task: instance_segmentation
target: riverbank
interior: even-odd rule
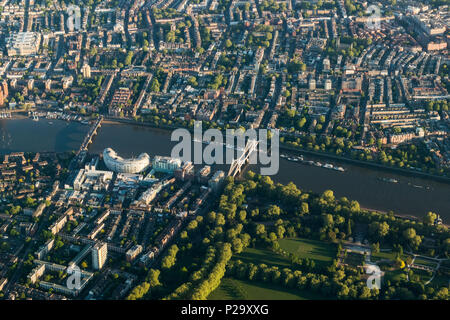
[[[19,120],[28,119],[29,117],[25,114],[20,113],[18,112],[14,112],[16,113],[11,112],[11,118],[4,118],[4,120]],[[10,113],[8,112],[10,111],[6,112],[4,113]]]
[[[321,193],[328,189],[334,190],[336,197],[346,197],[357,201],[363,206],[380,210],[391,211],[404,216],[414,216],[420,219],[430,210],[441,215],[446,222],[450,218],[448,210],[450,203],[448,196],[450,192],[450,184],[409,174],[400,176],[393,171],[387,172],[380,169],[365,165],[349,163],[345,165],[339,164],[344,167],[345,171],[330,170],[281,158],[279,172],[271,177],[275,182],[285,184],[292,182],[306,192]],[[171,131],[163,128],[147,124],[141,125],[134,125],[128,121],[116,121],[109,119],[103,126],[89,150],[92,154],[100,154],[106,147],[111,147],[123,156],[129,157],[136,156],[142,152],[147,152],[150,156],[159,155],[169,156],[177,141],[170,141]],[[259,172],[260,165],[249,165],[244,169]],[[399,183],[388,183],[388,179],[397,180]],[[226,172],[230,168],[220,169]],[[333,161],[324,161],[320,162],[335,162]]]
[[[409,215],[395,214],[394,212],[394,217],[403,219],[417,221],[417,222],[422,221],[422,220],[415,216]],[[360,209],[365,211],[381,213],[382,214],[389,214],[389,212],[387,211],[380,210],[363,207],[360,206]],[[448,224],[443,223],[442,225],[446,227],[446,228],[450,227],[450,225]]]
[[[291,147],[285,144],[280,144],[280,150],[284,150],[290,152],[301,153],[318,157],[325,159],[330,159],[344,162],[366,167],[370,167],[383,170],[387,172],[392,172],[399,173],[403,175],[419,177],[431,179],[433,180],[450,184],[450,177],[436,175],[415,170],[412,170],[395,167],[387,166],[379,163],[360,160],[342,156],[338,156],[330,153],[318,152],[310,150]],[[107,117],[103,123],[116,124],[125,123],[127,124],[143,126],[163,130],[174,130],[180,128],[176,126],[158,125],[159,126],[149,123],[145,123],[127,119]],[[193,129],[185,128],[192,132],[193,132]]]
[[[413,216],[421,218],[429,211],[440,214],[444,221],[450,221],[450,197],[450,184],[426,178],[422,178],[417,175],[406,174],[402,176],[393,172],[387,172],[364,165],[351,163],[345,164],[335,164],[344,167],[345,171],[330,170],[280,158],[279,172],[271,177],[275,183],[287,184],[292,181],[302,190],[319,194],[329,189],[333,190],[337,198],[344,197],[358,201],[362,206],[382,211],[392,211],[398,214]],[[75,121],[49,120],[42,118],[39,122],[28,119],[10,121],[6,120],[0,120],[0,153],[8,153],[16,151],[36,152],[49,151],[64,151],[77,150],[90,127]],[[171,141],[171,129],[147,124],[139,125],[134,121],[114,121],[117,119],[108,119],[102,126],[89,149],[89,153],[97,155],[102,153],[105,148],[111,147],[124,157],[134,157],[145,151],[151,156],[159,155],[170,156],[171,151],[178,141]],[[248,169],[258,172],[261,165],[249,165]],[[388,183],[388,179],[396,180],[398,183]],[[338,160],[323,161],[319,162],[338,162]],[[220,170],[228,171],[229,167],[224,167]],[[311,159],[316,161],[312,155]],[[287,153],[291,151],[282,151]]]
[[[280,150],[284,150],[292,152],[305,154],[314,156],[319,157],[325,159],[330,159],[350,163],[355,164],[360,166],[371,167],[410,176],[415,176],[432,179],[440,182],[449,183],[450,185],[450,178],[445,176],[440,176],[422,172],[414,170],[404,169],[396,167],[392,167],[373,162],[364,161],[341,156],[334,155],[330,153],[325,153],[291,147],[284,145],[280,145]]]
[[[334,155],[334,154],[292,147],[285,144],[280,144],[280,150],[309,155],[325,159],[329,159],[353,164],[364,167],[370,167],[383,170],[386,172],[392,172],[401,174],[404,176],[420,177],[450,184],[450,177],[442,176],[419,171],[393,167],[374,162],[364,161],[347,157]],[[157,125],[146,122],[141,122],[130,119],[119,118],[106,116],[103,122],[105,124],[125,124],[146,127],[164,131],[171,131],[180,128],[179,126],[163,125]],[[10,120],[15,120],[28,119],[28,116],[19,112],[15,112]],[[184,128],[192,132],[193,132],[193,129],[189,128]]]
[[[415,216],[409,215],[404,214],[404,215],[394,213],[394,217],[402,218],[403,219],[407,219],[411,220],[420,221],[420,219],[419,218]],[[371,208],[360,206],[360,209],[364,211],[375,212],[388,215],[389,213],[389,211],[379,210]]]
[[[154,129],[167,130],[165,131],[172,130],[173,130],[181,128],[186,129],[192,133],[194,129],[175,126],[165,125],[157,125],[150,123],[146,122],[142,122],[129,119],[119,118],[109,116],[105,116],[104,119],[103,123],[108,124],[119,124],[123,123],[126,124],[139,126],[152,128]]]

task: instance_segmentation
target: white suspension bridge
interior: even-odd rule
[[[240,174],[244,165],[249,161],[249,159],[253,152],[255,152],[259,143],[259,141],[251,139],[249,139],[246,144],[246,145],[239,158],[233,160],[230,166],[230,168],[228,172],[228,176],[232,176],[235,177],[235,176]]]

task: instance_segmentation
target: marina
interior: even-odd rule
[[[32,119],[34,121],[39,121],[39,118],[44,118],[48,120],[55,120],[74,121],[79,122],[83,124],[89,124],[89,121],[87,120],[83,117],[79,115],[69,114],[61,112],[41,112],[29,111],[28,114],[28,118]]]
[[[330,163],[327,163],[323,164],[319,161],[305,160],[303,156],[302,155],[298,156],[294,156],[285,154],[280,154],[280,157],[289,161],[294,162],[299,162],[305,164],[323,168],[337,171],[341,172],[345,172],[345,169],[341,166],[334,165]]]

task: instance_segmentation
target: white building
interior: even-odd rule
[[[309,90],[315,90],[316,88],[316,80],[312,78],[310,78],[309,83]]]
[[[103,158],[106,166],[111,170],[115,172],[122,173],[138,173],[144,171],[150,164],[150,156],[146,153],[142,153],[136,158],[125,159],[117,155],[115,151],[110,148],[106,148],[103,153]]]
[[[89,65],[88,64],[84,64],[81,70],[82,73],[84,78],[90,78],[91,76],[91,69]]]
[[[93,268],[96,270],[100,270],[106,262],[108,250],[107,247],[107,243],[98,242],[95,245],[92,249],[92,258]]]
[[[80,169],[73,182],[73,188],[78,191],[83,190],[88,190],[92,188],[94,191],[107,190],[113,177],[113,172],[109,171],[105,171],[97,170],[90,168],[87,165],[85,169]]]
[[[323,61],[323,71],[327,72],[330,71],[331,66],[330,61],[328,58],[325,58]]]
[[[6,46],[9,56],[23,56],[35,54],[38,52],[40,44],[41,38],[41,34],[34,32],[21,32],[14,34],[6,39]]]
[[[176,158],[157,156],[155,156],[153,163],[153,169],[156,171],[161,172],[172,173],[176,170],[181,168],[181,160]]]

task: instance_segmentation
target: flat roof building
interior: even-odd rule
[[[100,270],[106,262],[108,250],[107,247],[107,243],[101,242],[99,242],[95,244],[95,245],[92,249],[92,258],[93,268],[96,270]]]
[[[172,173],[176,170],[181,168],[181,160],[176,158],[157,156],[155,156],[153,163],[153,170],[161,172]]]
[[[37,53],[39,49],[41,38],[41,34],[34,32],[20,32],[15,34],[14,34],[6,39],[6,45],[7,51],[9,56],[21,56],[32,55]]]
[[[142,252],[143,248],[141,245],[135,245],[126,252],[126,258],[128,262],[130,262],[132,261]]]

